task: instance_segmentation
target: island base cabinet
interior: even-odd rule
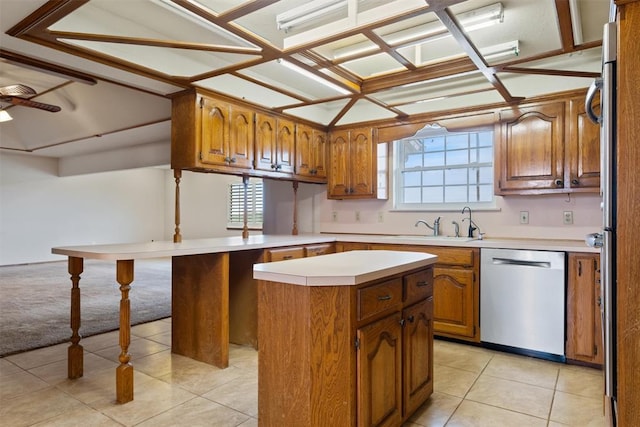
[[[433,392],[433,268],[429,267],[397,274],[357,285],[309,286],[258,280],[258,338],[259,342],[258,399],[258,425],[262,427],[301,426],[319,426],[400,427]]]

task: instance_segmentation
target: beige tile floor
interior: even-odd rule
[[[231,345],[229,368],[223,370],[170,353],[170,318],[133,327],[130,351],[135,371],[135,400],[124,405],[115,404],[115,369],[119,352],[117,331],[81,340],[85,350],[85,376],[74,381],[66,378],[66,344],[59,345],[0,358],[0,426],[221,426],[257,426],[257,352],[251,348]],[[602,403],[602,376],[599,370],[561,364],[497,352],[471,346],[436,340],[434,363],[435,390],[429,401],[418,410],[405,427],[434,426],[603,426]]]

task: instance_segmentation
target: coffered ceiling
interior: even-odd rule
[[[1,148],[36,150],[48,144],[46,155],[67,156],[71,147],[96,150],[95,134],[114,139],[123,131],[138,143],[168,134],[170,94],[195,86],[329,128],[377,120],[401,120],[409,116],[486,105],[511,104],[533,96],[586,87],[600,71],[602,25],[609,19],[608,0],[267,0],[128,0],[19,1],[1,0],[2,24],[0,86],[19,83],[33,87],[38,94],[35,100],[62,106],[59,114],[12,106],[9,112],[25,123],[30,120],[20,116],[37,114],[39,125],[53,128],[57,117],[82,110],[84,118],[73,131],[45,142],[1,123]],[[125,140],[100,145],[103,150],[114,144],[131,144]]]

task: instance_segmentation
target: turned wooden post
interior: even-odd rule
[[[293,180],[293,222],[292,235],[298,235],[297,218],[297,198],[298,182]]]
[[[243,225],[242,238],[246,240],[249,236],[248,219],[248,184],[249,178],[247,175],[243,175],[244,197],[243,204],[244,202],[243,209]]]
[[[71,276],[72,285],[71,296],[70,324],[72,332],[71,343],[68,349],[68,378],[73,379],[78,378],[83,376],[83,348],[79,343],[81,337],[79,333],[79,329],[81,324],[81,309],[80,290],[79,286],[80,276],[83,271],[83,258],[73,257],[68,257],[68,271]]]
[[[130,355],[128,351],[130,343],[130,304],[129,295],[130,285],[133,280],[134,272],[134,260],[118,260],[116,273],[117,281],[120,285],[121,296],[120,307],[120,318],[119,341],[121,352],[119,356],[120,365],[116,369],[116,399],[118,403],[126,403],[133,400],[134,385],[133,372],[133,366],[129,363],[130,359]]]
[[[175,232],[173,238],[174,243],[178,243],[182,241],[182,237],[180,231],[180,188],[179,186],[181,178],[181,169],[174,169],[174,176],[176,185],[175,192]]]

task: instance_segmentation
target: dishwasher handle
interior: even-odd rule
[[[547,261],[534,261],[522,260],[506,258],[493,257],[492,261],[494,265],[507,265],[528,266],[540,268],[551,268],[551,263]]]

